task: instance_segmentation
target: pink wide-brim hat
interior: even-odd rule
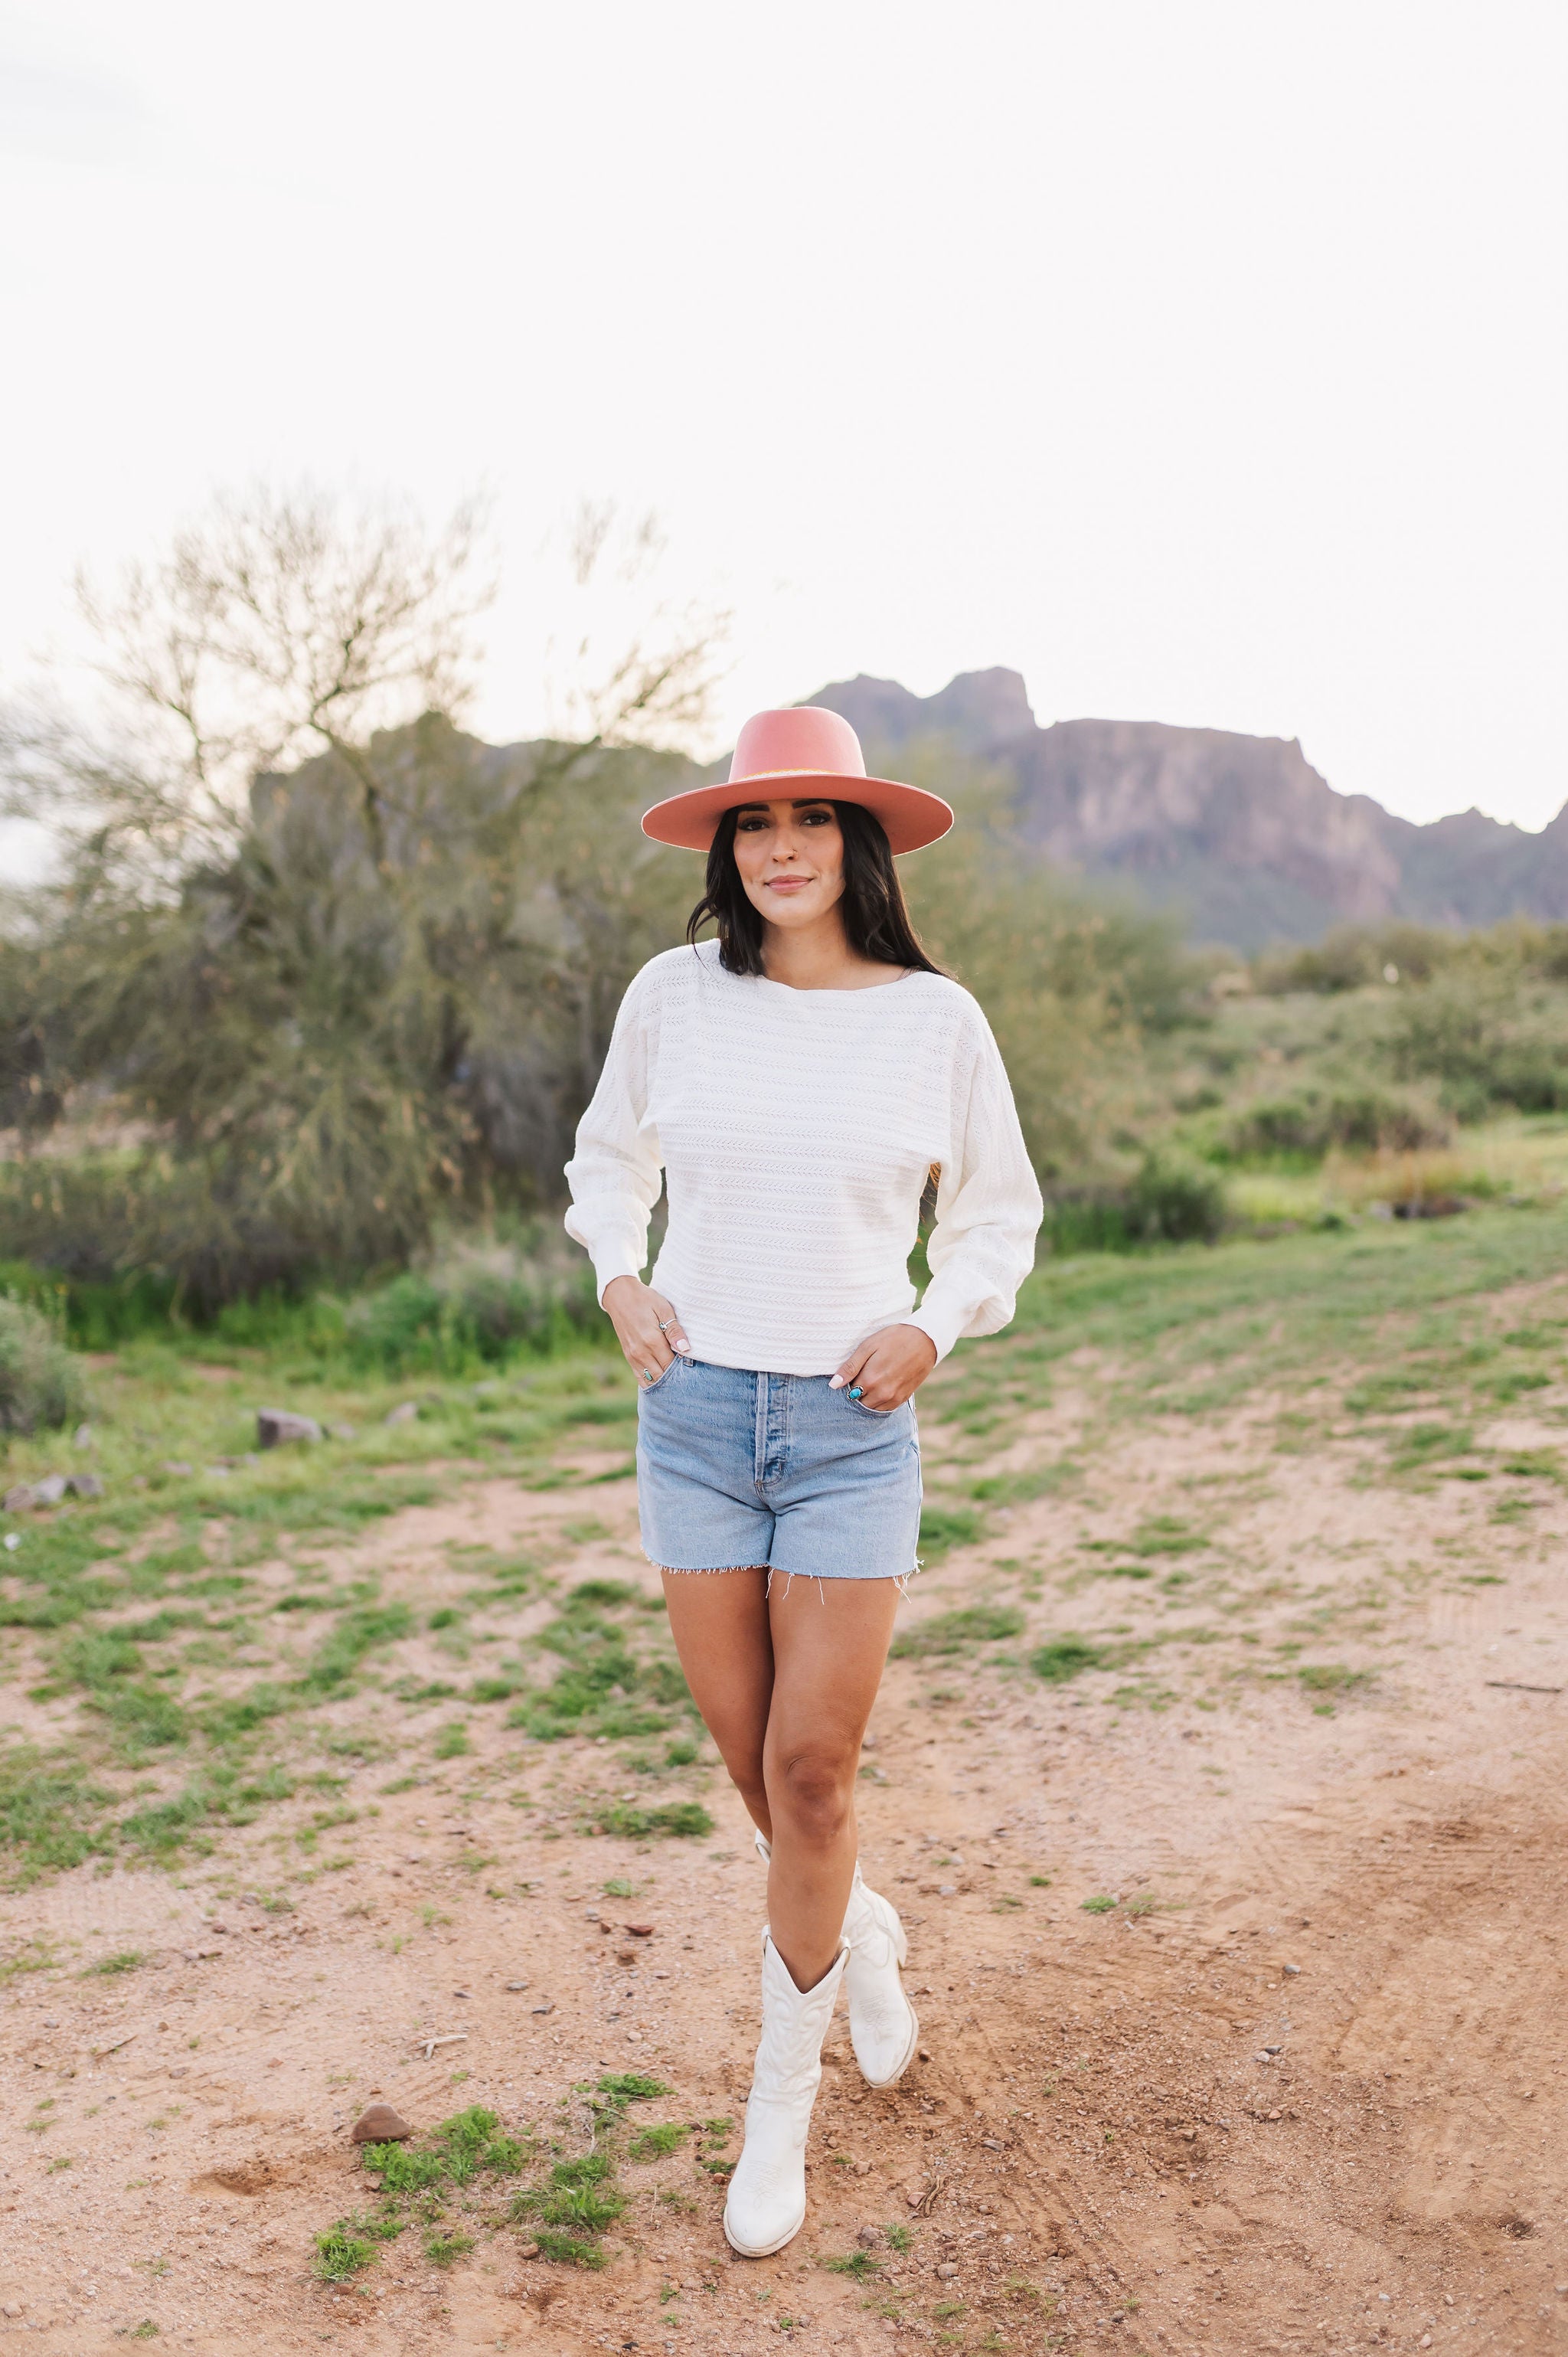
[[[879,819],[895,855],[921,848],[946,834],[955,823],[952,808],[938,795],[908,784],[867,776],[857,733],[841,715],[822,707],[802,706],[762,712],[748,719],[739,734],[727,781],[684,791],[655,804],[641,819],[642,832],[656,841],[704,852],[710,847],[724,813],[746,802],[821,798],[860,804]]]

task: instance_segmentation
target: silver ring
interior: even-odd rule
[[[670,1319],[659,1322],[658,1330],[662,1333],[668,1330],[676,1321],[673,1317]]]
[[[655,1380],[654,1371],[646,1367],[642,1372],[644,1378],[649,1383],[652,1383]]]

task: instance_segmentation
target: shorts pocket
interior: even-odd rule
[[[673,1373],[684,1361],[682,1354],[672,1354],[670,1363],[660,1372],[652,1383],[639,1382],[639,1394],[640,1397],[650,1396],[665,1386]]]
[[[897,1407],[889,1410],[879,1410],[870,1407],[863,1401],[851,1398],[846,1389],[840,1395],[854,1414],[878,1423],[886,1423],[900,1413],[900,1408]]]

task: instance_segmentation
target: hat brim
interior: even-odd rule
[[[775,799],[821,799],[854,802],[870,811],[881,823],[895,855],[914,851],[942,838],[954,825],[954,812],[943,799],[924,790],[893,780],[823,772],[789,771],[767,774],[688,791],[655,804],[641,818],[642,832],[656,842],[707,852],[725,811]]]

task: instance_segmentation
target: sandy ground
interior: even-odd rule
[[[530,1747],[547,1806],[520,1811],[484,1756],[449,1762],[354,1826],[354,1862],[298,1889],[291,1914],[263,1908],[265,1824],[194,1872],[81,1872],[0,1904],[6,1944],[45,1937],[79,1968],[16,1975],[2,1999],[4,2337],[63,2356],[136,2336],[198,2352],[306,2347],[748,2352],[784,2337],[854,2353],[918,2339],[938,2348],[1208,2352],[1383,2346],[1533,2353],[1568,2345],[1568,2086],[1561,2061],[1567,1638],[1561,1612],[1564,1505],[1543,1501],[1527,1527],[1492,1518],[1480,1488],[1379,1489],[1348,1440],[1280,1458],[1266,1437],[1281,1404],[1265,1402],[1200,1444],[1227,1496],[1226,1545],[1283,1615],[1299,1607],[1305,1565],[1322,1597],[1384,1574],[1373,1682],[1325,1705],[1291,1684],[1172,1675],[1155,1707],[1109,1702],[1106,1679],[1046,1686],[1024,1671],[908,1659],[891,1663],[861,1782],[865,1870],[905,1911],[924,2057],[890,2095],[863,2090],[840,2018],[812,2129],[807,2228],[773,2261],[732,2261],[718,2228],[724,2187],[684,2149],[620,2176],[632,2199],[597,2276],[525,2258],[526,2229],[501,2228],[445,2273],[406,2235],[349,2287],[312,2278],[313,2235],[367,2199],[348,2128],[378,2093],[422,2127],[474,2101],[514,2125],[550,2123],[559,2099],[605,2068],[657,2074],[673,2092],[647,2116],[693,2121],[742,2113],[753,2041],[762,1878],[738,1804],[714,1781],[714,1838],[645,1845],[575,1835],[572,1808],[616,1755],[587,1745]],[[1013,1507],[982,1547],[954,1551],[918,1586],[907,1625],[1054,1564],[1132,1514],[1191,1512],[1195,1433],[1173,1422],[1102,1435],[1086,1491]],[[604,1530],[581,1560],[653,1583],[635,1552],[630,1484],[533,1493],[483,1480],[360,1543],[396,1572],[459,1536],[504,1547],[523,1528],[590,1512]],[[1017,1433],[1009,1462],[1072,1437],[1072,1400]],[[148,1960],[118,1978],[83,1977],[80,1962],[124,1947]],[[1400,1581],[1399,1567],[1449,1560],[1469,1580]],[[864,2282],[822,2264],[867,2246],[878,2265]],[[357,1770],[349,1798],[386,1792],[385,1765]],[[1088,1625],[1078,1591],[1056,1621]]]

